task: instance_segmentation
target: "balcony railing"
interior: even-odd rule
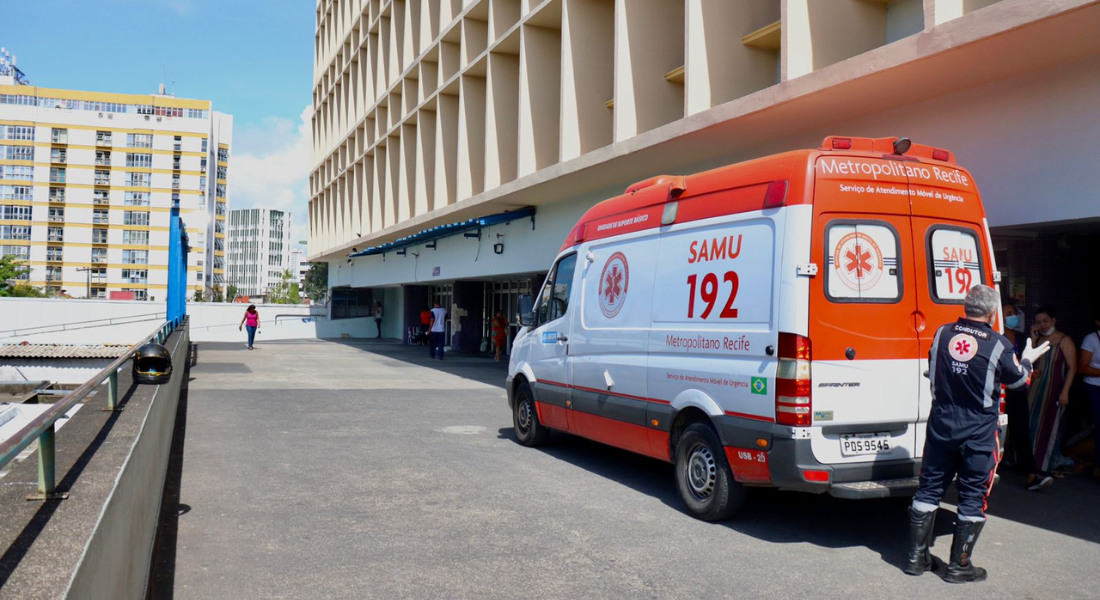
[[[111,166],[111,160],[108,158],[98,158],[94,161],[96,166]]]
[[[107,264],[107,257],[103,255],[95,255],[93,254],[91,262],[94,264]]]
[[[51,155],[51,162],[57,164],[65,164],[67,157],[64,155],[58,155],[54,154],[56,155]]]
[[[50,214],[48,217],[48,222],[55,223],[63,223],[65,220],[63,215],[54,214]]]
[[[96,143],[97,146],[112,146],[112,139],[109,137],[105,138],[97,138]]]
[[[96,177],[94,181],[95,186],[96,185],[109,185],[109,178],[100,178]]]

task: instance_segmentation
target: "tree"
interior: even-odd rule
[[[313,302],[321,302],[327,297],[328,291],[328,263],[322,262],[317,263],[312,263],[307,273],[304,284],[304,292]]]
[[[224,302],[223,290],[219,284],[215,283],[211,289],[211,301],[217,303]]]
[[[0,296],[44,297],[43,293],[29,284],[18,280],[31,270],[23,262],[11,255],[0,256]]]
[[[238,295],[238,287],[234,284],[228,284],[226,291],[226,301],[231,302],[235,301]]]
[[[191,301],[200,303],[205,301],[204,296],[203,290],[196,290]]]
[[[277,304],[297,304],[299,300],[297,285],[291,282],[292,275],[289,270],[284,270],[280,276],[280,281],[270,288],[267,299],[268,303]]]

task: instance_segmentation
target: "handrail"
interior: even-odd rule
[[[144,322],[166,317],[166,312],[156,312],[137,315],[126,315],[83,321],[46,325],[42,325],[20,329],[6,330],[0,331],[0,340],[21,335],[33,335],[91,328],[95,327]],[[86,325],[86,327],[71,327],[76,325]],[[144,320],[140,317],[152,317]],[[38,330],[50,330],[48,331],[36,331]],[[96,325],[87,325],[95,323]]]
[[[118,371],[135,353],[141,346],[154,339],[163,343],[174,329],[171,323],[163,322],[150,334],[129,348],[127,352],[49,408],[8,439],[0,442],[0,468],[6,466],[24,449],[37,439],[39,443],[39,493],[27,498],[41,500],[67,497],[67,494],[55,494],[54,425],[68,411],[105,381],[108,383],[108,405],[106,410],[113,411],[118,410]]]

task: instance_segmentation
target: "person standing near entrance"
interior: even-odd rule
[[[501,311],[497,311],[492,322],[492,335],[495,348],[495,361],[500,362],[502,351],[507,339],[507,330],[508,324]]]
[[[1050,308],[1041,308],[1035,312],[1035,322],[1031,329],[1033,344],[1050,343],[1051,353],[1035,365],[1034,383],[1029,391],[1030,419],[1030,430],[1036,466],[1042,471],[1054,473],[1054,477],[1061,478],[1062,474],[1053,472],[1062,458],[1061,445],[1061,434],[1065,409],[1069,402],[1069,394],[1077,366],[1076,347],[1071,338],[1057,329],[1055,316]]]
[[[1038,471],[1032,449],[1032,440],[1028,424],[1029,420],[1028,397],[1027,389],[1022,387],[1014,389],[1006,389],[1005,394],[1006,412],[1008,419],[1008,438],[1006,444],[1006,462],[1012,462],[1017,472],[1027,478],[1025,485],[1029,491],[1037,491],[1052,484],[1054,479],[1050,474]],[[1015,355],[1019,358],[1025,337],[1022,333],[1019,312],[1013,303],[1007,302],[1001,306],[1005,327],[1004,336],[1013,344],[1012,348]]]
[[[254,339],[260,323],[259,315],[254,304],[247,308],[239,326],[239,330],[247,326],[248,338],[248,349],[253,350]]]
[[[444,355],[445,321],[447,313],[438,301],[433,304],[429,326],[429,356],[443,361]]]
[[[376,324],[377,330],[377,339],[381,339],[382,335],[381,329],[384,311],[383,310],[383,306],[381,302],[376,302],[373,313]]]
[[[1094,435],[1094,466],[1092,474],[1095,479],[1100,480],[1100,308],[1097,308],[1094,317],[1094,322],[1097,328],[1082,341],[1078,365],[1078,371],[1083,377],[1084,386],[1096,427]]]
[[[1033,362],[1050,349],[1046,342],[1034,349],[1029,338],[1020,360],[1015,357],[1010,340],[992,329],[991,324],[996,319],[999,300],[996,290],[977,284],[964,299],[965,318],[939,327],[929,352],[929,372],[933,402],[929,416],[918,490],[909,509],[910,526],[908,560],[904,570],[909,575],[920,575],[935,567],[929,549],[933,542],[935,516],[947,487],[955,479],[959,499],[954,536],[945,580],[954,584],[986,579],[986,571],[973,565],[971,561],[976,543],[985,523],[986,498],[991,488],[999,456],[998,423],[1000,386],[1016,389],[1027,385]]]

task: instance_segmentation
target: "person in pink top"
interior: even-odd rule
[[[245,313],[239,326],[239,331],[243,328],[247,327],[248,337],[248,349],[252,351],[255,335],[260,323],[259,315],[255,305],[249,305]]]

